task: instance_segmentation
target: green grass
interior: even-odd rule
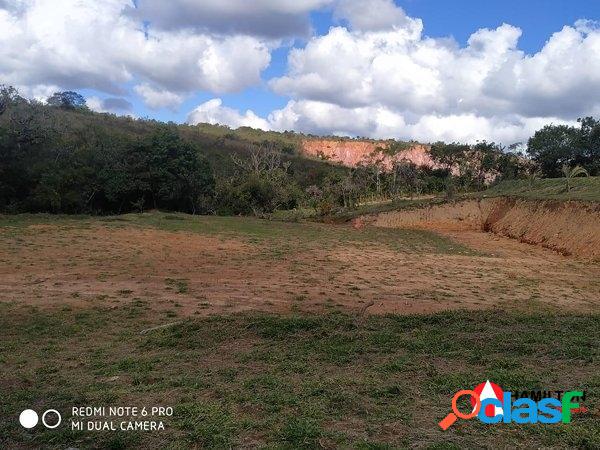
[[[387,202],[362,205],[354,209],[348,210],[344,210],[334,213],[331,218],[336,222],[346,222],[360,216],[380,213],[400,210],[405,209],[417,208],[439,203],[443,203],[444,199],[440,197],[435,198],[413,199],[404,199]]]
[[[600,202],[600,177],[578,177],[571,180],[572,187],[569,193],[566,189],[566,181],[564,178],[550,179],[539,179],[531,181],[527,180],[513,180],[501,182],[487,190],[477,194],[490,197],[505,196],[512,196],[530,199],[555,200],[576,200]]]
[[[178,279],[166,278],[165,280],[166,288],[169,289],[173,289],[179,294],[183,294],[188,292],[189,288],[188,284],[188,280],[184,279]]]
[[[333,212],[325,216],[320,216],[315,209],[307,208],[302,208],[291,210],[276,211],[273,215],[273,220],[289,221],[294,222],[306,220],[315,220],[332,223],[344,223],[361,216],[385,212],[396,211],[402,209],[415,208],[437,203],[441,203],[445,200],[441,197],[434,197],[436,198],[404,199],[382,202],[377,202],[361,205],[355,208],[349,209],[341,209]]]
[[[229,127],[205,123],[201,123],[191,128],[192,130],[217,138],[229,137],[235,140],[242,141],[246,141],[258,145],[264,145],[266,142],[275,143],[293,150],[297,151],[304,136],[292,132],[282,133],[251,128],[247,127],[243,127],[233,130]]]
[[[74,225],[80,227],[85,227],[89,225],[89,220],[92,217],[88,215],[62,215],[39,213],[41,214],[18,214],[14,215],[6,214],[0,214],[0,228],[10,227],[15,228],[20,228],[32,225],[38,225],[58,223],[65,226]],[[119,220],[118,217],[114,217],[112,220]],[[105,220],[111,220],[110,218],[106,218]]]
[[[433,315],[358,317],[343,313],[275,315],[252,313],[191,319],[153,306],[153,296],[134,298],[113,308],[100,301],[73,307],[40,309],[12,301],[8,290],[0,309],[0,448],[83,448],[114,449],[260,448],[271,449],[326,448],[388,449],[418,445],[430,448],[461,448],[481,445],[493,448],[576,448],[599,448],[600,440],[598,413],[600,390],[600,315],[550,314],[536,301],[520,306],[522,313],[501,310],[441,313]],[[433,233],[422,231],[375,229],[313,223],[289,223],[239,217],[203,217],[178,214],[152,213],[110,217],[65,217],[30,215],[0,217],[0,228],[8,246],[27,245],[28,234],[46,232],[44,228],[30,225],[53,224],[72,232],[93,226],[156,228],[172,232],[186,232],[219,238],[225,243],[233,238],[270,251],[263,256],[276,259],[287,252],[308,252],[330,246],[344,250],[350,242],[360,250],[386,246],[397,249],[399,259],[405,253],[474,254],[471,250]],[[470,388],[489,378],[508,390],[554,389],[558,390],[585,389],[587,396],[586,404],[595,414],[576,416],[570,425],[484,426],[476,422],[461,423],[444,433],[436,424],[449,412],[451,396],[459,389]],[[79,432],[68,429],[72,406],[174,406],[174,415],[165,419],[165,432]],[[62,412],[65,425],[56,430],[22,430],[17,421],[18,413],[28,407],[40,412],[52,407]],[[174,299],[191,291],[188,278],[166,277],[160,279]],[[142,330],[166,324],[171,325],[142,334]],[[298,304],[310,300],[306,295],[296,295]],[[131,296],[131,290],[120,290],[119,296]]]
[[[471,421],[442,432],[436,424],[449,412],[451,395],[459,389],[470,388],[489,378],[507,390],[554,389],[585,389],[589,409],[598,410],[600,391],[600,316],[519,314],[501,311],[440,313],[436,315],[367,317],[359,321],[347,314],[280,316],[249,314],[188,320],[170,327],[140,335],[140,330],[164,320],[147,316],[141,306],[131,305],[120,309],[94,308],[89,310],[44,312],[34,308],[3,304],[0,308],[0,348],[2,399],[0,403],[0,448],[165,448],[169,449],[250,447],[269,448],[402,448],[416,443],[429,448],[465,448],[477,443],[490,448],[561,447],[599,448],[600,444],[600,422],[595,415],[575,416],[572,425],[487,426]],[[174,406],[174,416],[166,419],[164,433],[73,432],[66,429],[25,431],[17,424],[17,413],[28,407],[40,410],[55,408],[62,412],[66,424],[70,421],[70,407],[76,405]]]
[[[195,216],[177,213],[152,212],[141,214],[131,214],[109,217],[30,215],[0,216],[0,227],[11,230],[6,235],[25,235],[32,232],[38,233],[42,231],[27,228],[32,225],[47,224],[56,225],[69,229],[94,226],[121,227],[152,227],[171,232],[188,232],[220,237],[224,239],[235,238],[254,244],[264,244],[271,252],[270,256],[275,258],[291,251],[345,245],[349,243],[365,246],[382,245],[405,253],[476,254],[473,250],[436,233],[424,230],[390,229],[367,227],[357,230],[345,225],[336,225],[317,223],[297,223],[265,220],[252,217],[210,216]]]
[[[475,254],[475,252],[466,247],[436,233],[424,230],[383,229],[370,227],[357,230],[347,226],[315,223],[292,223],[244,217],[194,216],[182,214],[172,214],[153,213],[138,215],[128,215],[123,217],[131,224],[141,226],[150,226],[169,231],[184,231],[226,237],[233,237],[245,240],[251,243],[261,243],[268,244],[270,248],[284,253],[293,249],[308,249],[314,246],[338,246],[350,243],[364,245],[384,245],[407,253],[422,252],[430,252],[444,254]]]
[[[555,200],[576,200],[600,202],[600,177],[577,177],[571,181],[571,190],[566,192],[566,183],[565,178],[528,180],[510,180],[501,182],[484,191],[457,195],[456,200],[478,197],[491,197],[510,196],[528,199]],[[304,209],[276,212],[274,218],[279,220],[294,221],[318,219],[341,223],[349,221],[360,216],[421,207],[446,202],[443,196],[432,198],[411,200],[407,199],[363,205],[353,209],[346,209],[335,212],[324,218],[320,218],[313,209]]]

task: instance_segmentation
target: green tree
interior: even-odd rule
[[[21,99],[17,91],[14,87],[2,85],[0,83],[0,116],[4,113],[10,105],[16,102]]]
[[[592,175],[600,175],[600,122],[590,117],[579,119],[580,128],[563,125],[549,125],[536,132],[533,137],[529,139],[527,150],[530,157],[538,164],[543,175],[547,177],[561,177],[563,165],[572,166],[582,166]]]
[[[57,92],[47,99],[47,103],[49,106],[65,108],[66,109],[82,109],[87,108],[85,98],[81,95],[72,91],[66,91],[62,92]]]
[[[289,170],[291,163],[283,159],[282,150],[275,145],[265,144],[257,148],[251,148],[245,156],[232,154],[231,159],[236,168],[236,174],[220,184],[218,195],[222,212],[238,214],[253,214],[258,216],[267,215],[279,209],[288,209],[296,207],[304,197],[302,190],[295,180],[290,175]]]
[[[448,170],[452,170],[453,168],[457,167],[463,163],[470,148],[467,144],[453,143],[447,144],[443,142],[435,142],[430,149],[430,154],[433,160],[439,165]]]
[[[194,146],[183,141],[174,130],[164,128],[158,130],[148,138],[132,143],[122,155],[121,159],[103,172],[107,198],[114,202],[119,201],[119,211],[130,206],[142,210],[147,207],[181,211],[193,213],[205,212],[210,208],[206,201],[213,196],[215,182],[211,167]]]
[[[580,149],[577,163],[585,167],[590,174],[596,176],[600,175],[600,121],[591,117],[588,117],[577,120],[580,124],[580,137],[577,147]]]
[[[565,177],[566,181],[566,189],[569,193],[571,189],[571,180],[580,175],[590,176],[586,169],[581,166],[576,166],[572,168],[565,164],[562,168],[562,171]]]

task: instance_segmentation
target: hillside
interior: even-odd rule
[[[234,129],[224,126],[204,123],[196,125],[165,123],[150,119],[138,119],[106,113],[99,113],[86,109],[72,109],[51,107],[39,104],[28,106],[23,103],[9,106],[5,114],[0,114],[0,128],[9,125],[13,113],[20,125],[24,121],[20,116],[27,116],[31,131],[42,131],[47,130],[58,137],[65,138],[73,137],[74,144],[78,144],[87,136],[107,136],[116,142],[124,142],[144,138],[165,127],[176,130],[182,139],[195,145],[211,160],[223,164],[229,165],[229,155],[233,153],[243,155],[253,148],[263,146],[272,146],[291,159],[303,156],[299,150],[301,141],[311,137],[292,132],[271,132],[245,127]],[[317,158],[302,157],[311,168],[332,166]]]
[[[392,205],[372,211],[370,217],[362,218],[362,222],[385,228],[404,228],[427,229],[448,233],[479,232],[483,231],[550,249],[560,253],[595,260],[600,260],[600,177],[588,177],[571,179],[571,189],[567,192],[565,179],[517,180],[504,181],[482,192],[462,196],[452,201],[433,199],[427,202]]]
[[[194,126],[97,113],[84,108],[50,106],[15,96],[5,100],[0,111],[0,211],[9,213],[20,212],[86,213],[101,214],[160,208],[195,213],[245,214],[284,206],[292,207],[302,201],[304,189],[313,185],[323,185],[326,179],[342,179],[349,171],[343,167],[301,155],[298,151],[299,136],[292,133],[272,133],[248,129],[231,130],[226,127],[205,124]],[[277,166],[251,167],[250,158],[258,153],[262,154],[264,164],[268,155],[276,155]],[[273,173],[267,177],[261,171],[266,168]]]
[[[571,180],[571,188],[568,193],[566,189],[566,180],[563,178],[537,179],[532,181],[528,180],[509,180],[503,181],[476,195],[489,197],[508,196],[530,199],[553,200],[576,200],[600,202],[600,177],[579,177]]]
[[[254,145],[274,145],[286,151],[308,159],[350,167],[376,162],[380,162],[389,169],[394,161],[404,160],[412,162],[417,166],[422,166],[430,168],[438,168],[429,154],[429,146],[415,142],[406,142],[390,139],[384,140],[330,136],[321,136],[309,135],[288,131],[283,132],[267,131],[245,127],[233,129],[226,126],[201,123],[194,126],[183,126],[192,129],[206,138],[221,139],[250,143]]]
[[[300,133],[264,131],[244,127],[233,130],[226,126],[205,124],[193,125],[169,123],[93,112],[84,106],[69,103],[56,106],[25,99],[9,88],[1,89],[0,128],[0,212],[32,212],[114,214],[160,209],[200,214],[234,214],[269,215],[279,210],[309,208],[325,215],[342,210],[351,211],[367,202],[436,195],[445,192],[449,197],[482,190],[494,179],[524,179],[535,164],[547,176],[555,173],[558,162],[550,150],[536,149],[536,159],[529,159],[520,154],[508,152],[500,145],[483,141],[476,144],[447,143],[439,142],[429,145],[402,141],[308,135]],[[591,175],[598,175],[592,142],[572,154],[571,163],[585,166]],[[579,187],[582,181],[576,180],[573,191],[566,196],[559,184],[540,194],[542,198],[585,198],[588,194]],[[511,185],[500,185],[484,195],[505,195],[504,188],[515,194],[521,193],[524,181]],[[588,129],[594,122],[577,132],[582,142],[589,142]]]

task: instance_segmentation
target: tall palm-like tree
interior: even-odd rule
[[[542,172],[538,169],[533,169],[528,171],[526,176],[529,183],[529,186],[532,190],[535,183],[535,181],[541,178]]]
[[[564,175],[566,180],[567,192],[570,192],[571,186],[571,180],[576,177],[580,175],[590,176],[586,169],[579,165],[572,168],[568,164],[563,164],[562,171]]]

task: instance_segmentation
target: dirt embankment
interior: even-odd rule
[[[382,150],[388,149],[390,145],[386,142],[361,141],[353,140],[315,139],[307,139],[302,142],[301,147],[302,153],[309,156],[318,157],[352,167],[367,163],[378,161],[382,162],[384,166],[391,168],[394,161],[407,160],[418,166],[423,166],[433,168],[437,167],[429,153],[429,147],[421,144],[415,144],[393,155],[387,154]]]
[[[491,199],[470,200],[431,206],[412,210],[384,213],[378,215],[372,224],[382,227],[395,227],[425,228],[450,231],[485,231],[512,238],[531,244],[539,245],[559,252],[565,255],[572,255],[600,260],[600,204],[588,202],[566,201],[538,201],[509,198],[495,198]]]

